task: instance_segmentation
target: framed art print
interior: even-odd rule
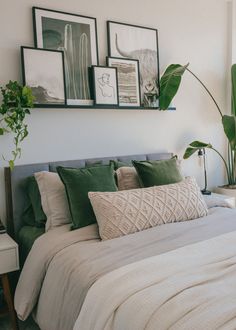
[[[97,105],[109,105],[118,106],[119,102],[118,95],[118,85],[117,72],[117,68],[113,67],[97,66],[92,66],[93,91],[95,103]]]
[[[123,58],[107,57],[107,64],[109,67],[113,67],[117,68],[118,82],[119,102],[119,106],[130,107],[140,107],[141,103],[140,102],[140,89],[139,66],[139,61],[137,60]]]
[[[62,12],[35,7],[33,7],[34,36],[35,40],[35,46],[37,47],[56,50],[60,50],[64,52],[65,70],[67,98],[67,103],[70,105],[92,105],[93,103],[90,93],[89,78],[88,68],[92,65],[98,65],[97,27],[96,22],[96,18]]]
[[[108,44],[109,56],[114,57],[135,59],[139,60],[140,72],[141,94],[141,103],[145,106],[150,106],[150,99],[154,100],[158,98],[159,94],[159,64],[158,41],[158,33],[157,29],[134,25],[110,21],[107,22],[108,38]]]
[[[41,49],[37,49],[29,47],[21,47],[22,67],[23,80],[23,84],[28,86],[32,89],[32,93],[35,98],[35,106],[40,107],[50,107],[54,106],[66,105],[66,90],[65,86],[64,57],[64,53],[60,51]]]

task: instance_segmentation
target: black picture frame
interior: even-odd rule
[[[66,50],[64,55],[67,93],[67,105],[74,106],[91,107],[93,104],[89,83],[88,68],[92,65],[99,65],[97,26],[97,21],[95,17],[86,16],[82,15],[38,7],[32,7],[34,38],[35,47],[51,49],[57,50],[58,48]],[[73,29],[78,34],[77,38],[73,37],[72,33]],[[72,42],[68,43],[68,48],[64,40],[69,40]],[[67,56],[67,54],[74,55],[72,56]],[[45,26],[45,30],[43,30],[43,25]],[[67,38],[64,37],[66,33]]]
[[[51,50],[40,48],[29,47],[25,46],[21,46],[21,53],[22,75],[23,85],[26,85],[30,87],[35,98],[34,105],[35,107],[46,108],[65,107],[67,104],[66,90],[65,81],[64,53],[63,51]],[[55,80],[58,77],[58,84],[56,84],[58,89],[57,94],[60,91],[64,96],[63,101],[59,101],[55,102],[56,98],[49,95],[47,91],[47,87],[43,84],[50,86],[50,81],[52,80],[55,87]],[[37,58],[42,62],[37,66],[35,68],[35,73],[32,67],[32,63],[27,63],[25,51],[31,51],[30,61],[33,61],[32,51],[37,53],[41,55]],[[46,54],[46,52],[51,55],[54,54],[60,55],[61,59],[61,64],[59,58],[57,62],[55,57],[54,61],[49,62],[45,60],[42,56],[42,52]],[[56,64],[61,66],[61,72],[60,76],[56,77],[55,74],[59,75],[60,68],[58,66],[56,72],[51,69],[53,65],[56,66]],[[41,78],[44,72],[48,72],[46,74],[50,73],[50,76],[45,77],[45,81],[40,81]],[[56,89],[52,86],[50,89],[51,94]],[[48,97],[48,101],[42,102],[42,98]],[[47,68],[41,64],[49,65],[50,69],[51,70],[47,70]],[[39,72],[39,77],[37,82],[37,75],[36,68]],[[41,102],[39,101],[41,97]],[[29,66],[29,69],[26,67]],[[28,76],[31,75],[31,77]]]
[[[160,88],[160,74],[159,55],[158,34],[158,30],[154,28],[150,27],[143,26],[130,24],[116,21],[107,21],[107,31],[108,49],[108,53],[109,57],[116,57],[138,59],[140,67],[141,95],[141,105],[144,106],[151,107],[149,98],[153,95],[154,102],[152,102],[153,107],[159,107],[155,103],[159,96]],[[121,30],[120,34],[124,33],[124,38],[125,44],[127,41],[127,47],[131,47],[131,43],[134,43],[133,49],[130,48],[129,51],[126,49],[121,49],[119,38],[117,32],[114,39],[114,30],[113,32],[110,30],[115,29],[115,26],[120,27]],[[131,34],[138,35],[142,33],[142,35],[148,34],[145,40],[145,44],[143,49],[138,49],[138,45],[135,50],[135,37]],[[148,49],[147,42],[151,44],[152,49]],[[138,38],[139,45],[141,42],[141,38]],[[154,68],[153,63],[157,63]],[[130,34],[130,40],[129,37],[129,32]],[[117,50],[116,52],[115,47]]]
[[[141,105],[140,81],[139,61],[135,59],[121,58],[117,57],[113,57],[107,56],[106,59],[107,66],[112,67],[117,67],[118,83],[119,102],[119,106],[121,107],[130,108],[139,108]],[[127,64],[128,63],[126,62],[135,63],[136,69],[136,91],[138,95],[136,96],[137,102],[135,103],[131,102],[133,101],[128,102],[124,102],[122,98],[127,99],[134,97],[132,95],[130,96],[127,95],[128,88],[127,87],[129,86],[125,86],[125,89],[123,93],[122,89],[124,85],[123,83],[121,84],[119,83],[122,78],[122,72],[120,72],[120,68],[115,65],[112,66],[111,63],[113,61],[118,62],[122,63],[122,62]],[[125,71],[128,72],[126,67]]]
[[[101,66],[91,66],[92,86],[93,90],[94,104],[97,106],[111,107],[116,108],[119,106],[119,100],[118,79],[117,68],[115,67]],[[112,75],[111,71],[112,73],[113,71],[113,82],[110,86],[109,84],[109,89],[107,92],[105,89],[105,96],[103,90],[101,94],[99,91],[104,87],[102,86],[106,87],[106,82],[102,85],[99,84],[98,80],[104,79],[103,78],[104,74],[107,75]],[[100,75],[102,74],[102,78],[101,76],[98,79],[98,75]],[[99,74],[98,71],[102,71]],[[110,100],[108,98],[109,96]]]

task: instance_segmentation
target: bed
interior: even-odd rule
[[[19,319],[24,320],[32,313],[41,330],[131,329],[236,329],[236,287],[235,283],[236,267],[236,211],[218,203],[217,207],[211,207],[207,216],[195,220],[168,224],[151,228],[137,233],[101,242],[97,224],[71,231],[69,225],[64,225],[41,235],[35,240],[25,263],[15,294],[15,306]],[[24,195],[20,183],[22,179],[39,171],[55,171],[56,166],[82,167],[86,164],[100,162],[107,164],[112,158],[127,163],[132,159],[141,160],[149,159],[154,160],[171,158],[171,153],[136,155],[121,157],[108,157],[101,159],[94,159],[18,166],[11,172],[6,169],[8,213],[8,230],[18,239],[18,234],[22,227],[21,216],[24,204]]]

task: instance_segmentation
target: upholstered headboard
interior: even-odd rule
[[[88,159],[76,160],[72,160],[53,162],[37,164],[23,165],[15,166],[11,172],[8,166],[5,170],[5,184],[6,198],[7,220],[7,230],[9,234],[13,237],[17,239],[17,235],[21,227],[23,226],[22,217],[23,212],[27,204],[27,197],[22,184],[27,177],[32,176],[35,172],[44,171],[50,171],[55,172],[57,166],[62,166],[78,168],[95,163],[100,162],[103,164],[108,164],[111,159],[129,163],[132,160],[156,160],[167,159],[171,158],[172,154],[170,153],[154,153],[152,154],[134,155],[122,156]]]

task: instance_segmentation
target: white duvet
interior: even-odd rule
[[[18,317],[23,321],[33,312],[41,330],[72,330],[75,325],[75,330],[104,329],[161,329],[204,329],[215,330],[214,326],[218,324],[225,329],[236,329],[232,313],[236,314],[235,288],[236,284],[235,256],[236,252],[236,209],[213,208],[208,216],[197,220],[165,225],[146,230],[142,232],[103,242],[100,242],[96,225],[72,231],[66,226],[53,230],[37,239],[28,257],[20,277],[15,294],[15,306]],[[202,320],[198,328],[197,317]],[[195,327],[189,327],[192,321]],[[206,328],[207,321],[210,327]]]
[[[151,330],[172,329],[178,330],[200,329],[211,330],[220,329],[236,329],[236,231],[202,242],[185,247],[122,267],[104,276],[95,283],[88,293],[79,316],[73,330]],[[99,303],[95,304],[98,299]]]

